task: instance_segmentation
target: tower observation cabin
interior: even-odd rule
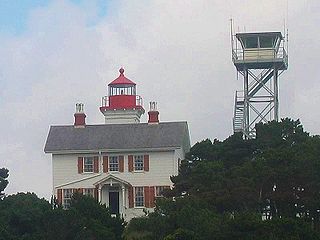
[[[141,115],[145,112],[143,105],[142,98],[136,94],[136,84],[132,81],[124,76],[124,70],[122,67],[119,71],[120,73],[119,77],[114,80],[108,84],[108,95],[103,97],[102,98],[102,104],[100,110],[105,117],[105,124],[124,123],[139,123]]]
[[[255,138],[255,124],[262,122],[267,122],[273,120],[278,121],[279,115],[279,101],[278,78],[284,70],[288,69],[288,56],[285,47],[285,40],[281,32],[256,32],[252,33],[231,33],[232,39],[232,59],[238,73],[242,76],[243,82],[243,90],[235,92],[235,103],[233,123],[233,128],[234,132],[242,132],[245,138]]]

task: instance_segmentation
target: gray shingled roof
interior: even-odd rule
[[[44,151],[48,153],[63,151],[74,151],[97,150],[128,149],[160,148],[171,147],[183,147],[185,151],[189,151],[190,145],[188,126],[186,122],[163,122],[165,123],[153,124],[142,123],[134,124],[115,124],[93,125],[88,125],[84,128],[76,128],[72,125],[64,126],[51,126],[47,139]]]

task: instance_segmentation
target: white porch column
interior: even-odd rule
[[[125,202],[126,204],[125,197],[125,188],[124,184],[121,185],[122,195],[122,204],[123,206],[122,207],[123,211],[122,209],[122,214],[124,214],[126,208],[125,204],[126,206]]]
[[[99,185],[98,188],[98,200],[100,204],[102,200],[102,196],[101,191],[102,187],[100,183]]]

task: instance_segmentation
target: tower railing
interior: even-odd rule
[[[255,48],[251,49],[233,48],[232,51],[232,58],[233,62],[238,61],[248,61],[252,60],[257,61],[261,60],[262,61],[277,59],[282,59],[287,65],[288,61],[288,56],[284,46],[280,46],[278,50],[274,48]]]
[[[102,96],[101,103],[101,107],[110,107],[110,105],[109,96],[104,96],[103,98]],[[135,95],[136,99],[135,100],[135,105],[141,107],[143,106],[143,100],[141,96],[137,95]],[[127,95],[130,96],[132,95]]]

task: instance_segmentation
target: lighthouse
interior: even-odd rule
[[[125,77],[123,68],[119,69],[120,76],[108,84],[108,95],[103,97],[102,98],[102,103],[100,109],[101,113],[105,116],[105,124],[121,124],[136,123],[140,123],[140,118],[145,112],[143,105],[142,98],[136,94],[136,83]]]
[[[156,198],[162,197],[164,190],[174,186],[170,176],[178,175],[180,163],[190,149],[190,140],[187,122],[160,122],[157,102],[151,102],[148,114],[149,118],[147,122],[140,122],[141,115],[145,112],[142,102],[142,98],[136,94],[136,84],[124,76],[124,69],[120,68],[120,76],[108,84],[107,96],[103,97],[100,110],[105,117],[105,124],[87,124],[83,103],[76,104],[76,108],[73,125],[59,125],[51,126],[45,146],[45,152],[52,154],[52,164],[53,194],[57,201],[63,208],[68,209],[74,193],[78,193],[92,197],[109,208],[110,213],[114,216],[119,216],[128,221],[132,218],[145,215],[145,211],[153,212]]]

